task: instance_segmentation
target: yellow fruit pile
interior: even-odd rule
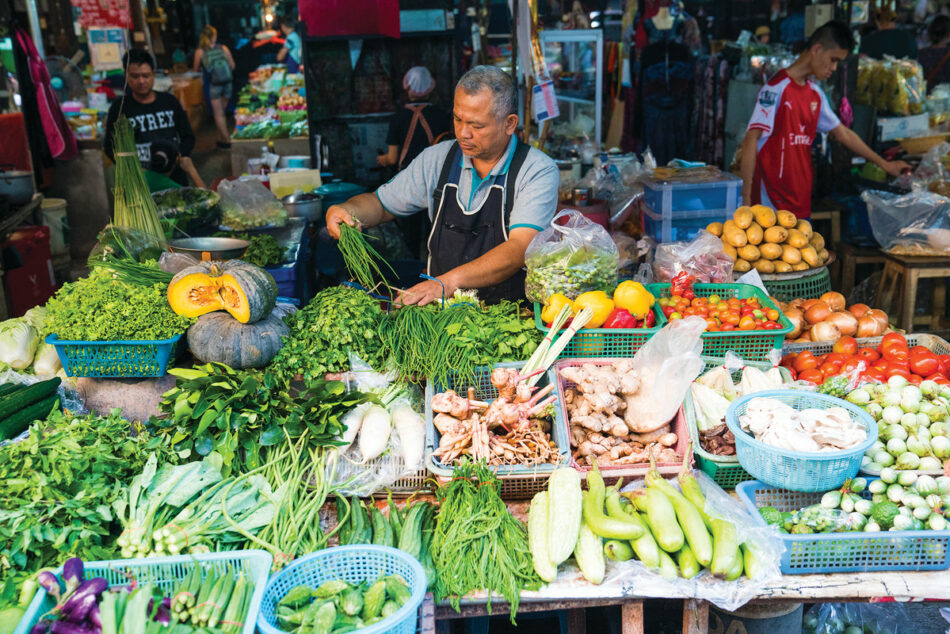
[[[797,219],[793,212],[782,210],[776,211],[764,205],[740,206],[734,213],[733,218],[723,223],[715,222],[708,225],[706,230],[721,238],[725,251],[735,261],[734,270],[741,273],[755,268],[761,273],[783,273],[806,270],[823,265],[830,259],[824,239],[819,233],[813,231],[809,221]]]

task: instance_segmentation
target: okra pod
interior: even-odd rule
[[[213,600],[208,619],[208,627],[214,628],[221,619],[221,617],[230,600],[234,589],[235,583],[234,571],[230,567],[225,572],[223,576],[224,581],[218,593]]]

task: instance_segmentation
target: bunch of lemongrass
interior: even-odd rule
[[[114,199],[114,222],[116,226],[138,230],[153,237],[163,249],[166,245],[166,236],[159,219],[155,205],[145,180],[144,173],[139,160],[132,126],[128,118],[120,115],[115,124],[114,138],[115,176]]]

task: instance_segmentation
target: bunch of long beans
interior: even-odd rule
[[[340,235],[338,246],[346,267],[355,280],[365,288],[369,290],[374,289],[379,282],[388,289],[385,279],[385,275],[378,262],[382,262],[395,278],[395,273],[388,263],[369,243],[361,231],[342,222],[340,226]],[[380,282],[375,281],[378,277]]]
[[[245,530],[232,520],[223,506],[222,514],[236,532],[242,533],[249,543],[249,547],[260,547],[270,551],[274,558],[273,569],[278,571],[301,554],[315,552],[325,547],[330,537],[338,530],[339,526],[325,534],[320,527],[320,510],[333,490],[339,452],[334,448],[310,446],[310,432],[306,431],[294,440],[284,429],[285,441],[268,448],[271,453],[264,465],[247,473],[244,477],[260,474],[270,483],[274,493],[272,501],[278,509],[272,521],[255,535]]]
[[[514,625],[521,591],[540,588],[541,580],[534,571],[526,527],[509,512],[498,492],[499,483],[493,472],[485,464],[463,461],[454,471],[452,480],[435,491],[441,503],[431,547],[437,572],[434,591],[437,601],[449,597],[455,610],[459,610],[460,598],[469,593],[481,590],[500,593],[510,604],[511,621]],[[492,602],[489,594],[489,611]]]
[[[116,163],[114,197],[114,225],[139,230],[153,237],[163,249],[166,245],[166,238],[164,230],[158,217],[157,210],[144,177],[144,173],[137,154],[133,128],[127,117],[120,115],[115,123],[114,142],[114,154]]]
[[[436,323],[443,313],[433,306],[408,305],[392,311],[381,321],[379,335],[385,350],[389,356],[389,363],[404,377],[427,377],[432,375],[434,363],[438,362],[434,355],[438,349],[441,339]]]

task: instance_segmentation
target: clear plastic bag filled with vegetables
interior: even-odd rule
[[[907,629],[909,618],[907,610],[901,603],[893,602],[880,603],[817,603],[804,615],[802,627],[803,634],[899,634]]]
[[[376,395],[377,403],[368,402],[357,406],[344,416],[343,422],[346,427],[336,463],[327,472],[332,475],[340,493],[350,496],[366,497],[392,486],[400,479],[417,474],[424,466],[425,422],[419,412],[423,410],[421,394],[409,385],[394,382],[391,374],[379,374],[363,361],[351,354],[350,359],[351,371],[345,374],[350,389]]]
[[[672,566],[667,569],[662,565],[657,569],[651,569],[636,557],[623,561],[608,561],[604,583],[622,584],[626,587],[634,587],[639,595],[651,597],[676,598],[695,598],[709,601],[725,610],[735,610],[762,593],[763,589],[780,578],[779,560],[786,547],[776,531],[759,525],[738,500],[731,497],[702,472],[692,471],[705,500],[704,512],[712,522],[725,519],[734,526],[734,534],[731,530],[727,541],[738,549],[734,558],[741,561],[742,568],[740,576],[732,581],[712,575],[711,567],[696,566],[688,579],[682,576],[687,568],[686,561],[680,557],[683,551],[667,554]],[[643,480],[623,487],[625,492],[643,488]],[[669,481],[672,486],[680,489],[676,481]],[[655,530],[663,532],[669,528],[661,527]],[[683,545],[689,545],[688,536]]]
[[[669,282],[679,273],[684,271],[695,278],[695,282],[708,283],[732,283],[733,261],[725,252],[722,241],[714,235],[704,230],[700,230],[694,239],[688,242],[674,242],[657,245],[653,263],[654,281],[659,282]]]
[[[581,212],[574,210],[563,210],[554,217],[551,226],[534,236],[525,253],[525,260],[527,269],[526,292],[528,300],[542,303],[553,293],[562,293],[572,300],[584,292],[598,290],[611,293],[617,284],[618,267],[620,258],[618,249],[607,230],[585,217]]]
[[[99,234],[95,245],[89,254],[88,261],[101,260],[107,260],[110,256],[120,259],[127,259],[139,262],[144,262],[150,260],[158,261],[163,252],[163,247],[155,237],[139,230],[114,226],[109,224]]]
[[[288,213],[276,196],[258,180],[223,181],[217,189],[221,199],[221,225],[231,230],[245,230],[268,227],[282,227],[287,223]]]

